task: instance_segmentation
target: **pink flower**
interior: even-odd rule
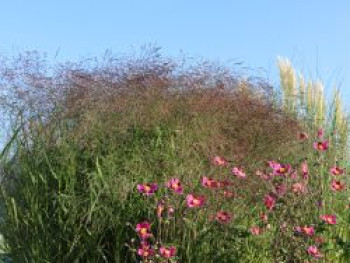
[[[304,234],[308,236],[313,236],[315,232],[314,227],[312,226],[303,226],[301,229]]]
[[[168,248],[164,246],[161,246],[159,250],[160,254],[163,258],[171,258],[175,256],[176,254],[176,247],[174,246],[172,246]]]
[[[225,211],[220,211],[218,212],[217,213],[215,219],[220,223],[226,223],[230,222],[232,218],[231,214]]]
[[[139,192],[144,194],[144,195],[148,196],[152,195],[157,191],[158,187],[156,183],[146,183],[142,184],[138,184],[137,187],[137,188]]]
[[[160,218],[161,218],[163,213],[165,209],[165,205],[163,200],[159,202],[156,209],[157,217]]]
[[[219,182],[216,181],[216,180],[209,178],[205,176],[202,179],[202,186],[207,187],[205,188],[215,189],[219,187]]]
[[[141,239],[146,239],[153,235],[150,232],[151,228],[151,224],[147,221],[145,221],[138,223],[136,226],[136,231]]]
[[[148,243],[149,242],[143,241],[141,241],[141,243],[137,251],[138,255],[144,258],[146,258],[150,257],[154,255],[154,251]]]
[[[330,171],[333,176],[342,175],[344,173],[344,169],[336,166],[332,166],[334,167],[331,167]]]
[[[224,157],[216,156],[215,155],[212,159],[212,164],[218,166],[227,166],[228,162]]]
[[[316,246],[309,246],[308,251],[307,249],[308,254],[312,256],[316,259],[318,259],[322,257],[322,255],[319,250]]]
[[[307,180],[309,175],[309,172],[308,165],[307,161],[305,161],[301,163],[301,175],[303,179]]]
[[[302,140],[307,140],[308,138],[308,134],[304,132],[300,132],[302,133],[299,133],[299,139]]]
[[[282,176],[288,174],[291,170],[291,165],[289,164],[283,164],[277,163],[273,163],[271,167],[273,170],[274,175],[277,175]]]
[[[168,217],[172,217],[173,216],[175,212],[175,208],[173,206],[169,206],[167,211],[168,213]]]
[[[257,226],[254,226],[250,228],[250,231],[252,235],[261,235],[263,232],[262,228],[261,228]]]
[[[266,195],[265,194],[264,201],[265,206],[268,210],[272,210],[274,207],[276,203],[276,197],[272,194],[271,193]]]
[[[275,189],[277,196],[281,196],[285,195],[286,191],[287,193],[287,188],[286,184],[281,183],[281,184],[275,186]]]
[[[276,167],[280,165],[278,162],[274,161],[269,161],[267,162],[270,167],[270,168],[274,170]]]
[[[167,187],[173,191],[178,194],[182,194],[183,192],[183,188],[181,183],[179,179],[177,178],[173,178],[169,180],[166,184]]]
[[[205,202],[205,197],[203,196],[196,196],[192,194],[188,194],[186,198],[187,206],[191,208],[194,207],[200,207],[204,206]]]
[[[320,127],[317,132],[317,137],[321,139],[323,138],[324,134],[324,129]]]
[[[295,231],[299,233],[302,233],[308,236],[313,236],[315,232],[314,227],[312,226],[302,226],[304,227],[297,226],[299,227],[295,227]]]
[[[303,194],[307,193],[307,188],[305,184],[304,183],[296,182],[298,183],[294,183],[292,186],[292,191],[297,194]]]
[[[314,142],[314,149],[318,150],[319,151],[326,151],[329,147],[329,142],[327,141],[317,141],[319,142]]]
[[[239,178],[244,179],[246,178],[246,174],[244,173],[243,169],[235,166],[234,168],[233,166],[232,172],[235,176]]]
[[[345,184],[340,181],[336,180],[333,179],[331,182],[331,189],[334,191],[341,191],[345,189]]]
[[[321,221],[322,219],[325,223],[333,225],[336,224],[336,215],[321,215],[320,217]]]

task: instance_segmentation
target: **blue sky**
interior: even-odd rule
[[[77,59],[82,57],[100,55],[107,49],[117,52],[127,52],[149,43],[162,47],[163,53],[175,56],[179,54],[181,50],[186,54],[225,62],[231,60],[244,62],[246,66],[254,69],[254,74],[265,77],[273,83],[277,83],[276,57],[280,55],[289,57],[297,68],[309,76],[321,78],[327,86],[340,85],[344,96],[350,102],[350,1],[344,0],[331,1],[323,0],[295,0],[291,1],[273,0],[210,1],[158,0],[131,0],[125,1],[109,0],[90,1],[74,0],[36,0],[26,1],[11,0],[2,2],[0,13],[0,52],[10,55],[20,51],[34,49],[47,53],[52,60],[58,50],[57,60]]]

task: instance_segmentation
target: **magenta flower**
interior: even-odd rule
[[[216,156],[215,155],[212,159],[212,164],[218,166],[227,166],[228,162],[224,157]]]
[[[153,235],[150,232],[151,228],[151,224],[147,221],[145,221],[138,223],[136,226],[136,231],[141,239],[146,239]]]
[[[232,216],[229,212],[223,211],[218,211],[215,218],[218,222],[223,224],[228,223],[231,221],[232,217]]]
[[[325,223],[333,225],[336,224],[336,215],[321,215],[320,217],[321,221],[322,219]]]
[[[263,233],[263,229],[257,226],[254,226],[250,228],[250,231],[252,235],[261,235]]]
[[[187,206],[191,208],[196,207],[200,207],[204,206],[205,202],[205,197],[203,196],[197,196],[192,194],[188,194],[186,198]]]
[[[298,183],[294,183],[292,186],[292,191],[297,194],[303,194],[307,193],[308,190],[306,185],[304,183],[296,182]]]
[[[307,161],[305,161],[301,163],[301,175],[303,179],[307,180],[309,175],[309,172],[308,165]]]
[[[138,255],[144,258],[146,258],[150,257],[154,255],[154,251],[151,247],[149,243],[145,241],[141,241],[141,243],[137,251]]]
[[[270,167],[270,168],[274,170],[279,164],[278,162],[271,160],[273,161],[269,161],[267,162]]]
[[[291,170],[291,165],[289,164],[282,164],[278,163],[274,163],[271,165],[270,166],[273,170],[274,175],[278,175],[281,176],[288,174]]]
[[[309,246],[308,251],[307,249],[307,253],[316,259],[318,259],[322,257],[322,255],[319,250],[316,246]]]
[[[158,219],[159,218],[161,218],[165,209],[165,205],[163,200],[161,200],[157,205],[156,211]]]
[[[183,188],[181,183],[179,179],[177,178],[173,178],[169,180],[166,184],[167,187],[173,191],[178,194],[182,194],[183,192]]]
[[[301,228],[302,232],[306,235],[309,236],[313,236],[315,232],[314,227],[312,226],[304,226],[302,227]]]
[[[317,141],[319,142],[314,142],[314,149],[318,150],[319,151],[326,151],[329,147],[329,142],[327,141]]]
[[[333,176],[336,176],[344,174],[344,169],[339,167],[335,165],[332,167],[331,167],[330,171]]]
[[[323,128],[319,128],[317,132],[317,137],[321,139],[323,138],[324,134],[324,129]]]
[[[206,187],[207,188],[214,189],[219,187],[219,182],[216,181],[216,180],[209,178],[205,176],[202,179],[202,186]]]
[[[174,246],[172,246],[168,248],[164,246],[161,246],[159,250],[160,254],[163,258],[171,258],[175,256],[176,254],[176,247]]]
[[[340,181],[333,179],[331,182],[331,189],[334,191],[341,191],[345,189],[345,184]]]
[[[157,191],[158,187],[156,183],[145,183],[143,184],[138,184],[137,187],[138,191],[143,194],[147,196],[153,195],[156,191]]]
[[[236,167],[237,166],[233,167],[232,171],[233,175],[234,175],[239,178],[241,179],[245,179],[246,177],[246,175],[242,168]]]
[[[173,217],[173,216],[175,212],[175,208],[173,206],[169,206],[167,210],[168,217]]]
[[[276,202],[276,198],[275,195],[274,195],[270,193],[270,194],[265,195],[264,200],[265,207],[269,210],[272,210],[275,206]]]
[[[315,231],[313,226],[305,226],[301,227],[299,226],[295,228],[295,231],[301,233],[302,233],[308,236],[314,236]]]

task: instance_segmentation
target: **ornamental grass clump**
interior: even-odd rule
[[[163,57],[158,49],[146,49],[138,55],[115,57],[107,54],[104,58],[50,66],[36,53],[27,53],[13,60],[3,59],[0,69],[1,105],[11,116],[13,130],[9,142],[2,152],[2,164],[1,200],[3,211],[0,227],[9,254],[14,262],[276,262],[301,262],[315,259],[336,262],[349,256],[349,234],[348,164],[342,151],[343,141],[340,130],[333,134],[327,125],[306,125],[303,120],[314,120],[314,115],[310,116],[287,113],[276,101],[273,89],[261,79],[240,78],[240,69],[197,60],[179,60]],[[316,105],[305,88],[304,104]],[[290,100],[286,105],[296,110],[298,104]]]

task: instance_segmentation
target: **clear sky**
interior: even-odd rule
[[[278,55],[289,57],[297,68],[301,69],[307,75],[321,78],[327,86],[340,85],[345,98],[350,105],[350,1],[346,0],[284,0],[243,0],[239,1],[181,0],[108,0],[91,1],[87,0],[21,0],[1,1],[0,16],[0,51],[10,55],[20,51],[34,49],[48,54],[49,58],[53,58],[58,50],[57,60],[75,59],[88,56],[101,55],[107,48],[115,52],[127,52],[149,43],[162,47],[163,53],[176,56],[182,50],[185,54],[223,61],[231,60],[244,62],[245,66],[255,69],[257,74],[267,78],[274,84],[277,80],[276,59]]]

